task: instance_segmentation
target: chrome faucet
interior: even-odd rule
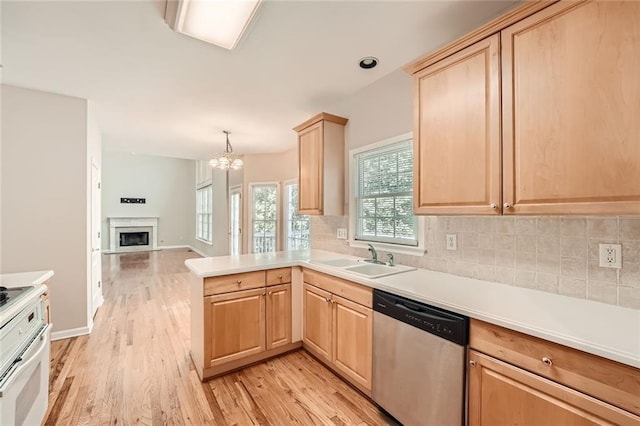
[[[368,250],[371,254],[372,258],[370,259],[365,259],[365,262],[369,262],[375,264],[384,264],[384,262],[379,261],[377,257],[377,253],[373,245],[368,243],[369,248],[368,249]]]
[[[394,260],[394,256],[393,253],[388,253],[387,256],[389,260],[388,265],[392,267],[395,266]]]

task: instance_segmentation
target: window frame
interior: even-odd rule
[[[299,190],[299,184],[297,179],[291,179],[283,182],[282,208],[283,226],[283,250],[287,251],[300,250],[306,250],[304,249],[289,249],[289,242],[290,238],[289,233],[289,223],[290,221],[288,216],[289,208],[289,196],[288,187],[292,185],[298,186],[298,192]],[[311,229],[309,229],[309,247],[306,249],[311,249]],[[298,214],[298,216],[304,217],[308,218],[309,224],[311,220],[310,215],[302,215]],[[296,239],[300,240],[300,238],[292,238]]]
[[[357,165],[356,156],[361,153],[373,150],[382,150],[394,144],[410,140],[414,143],[413,132],[408,132],[393,137],[372,143],[349,151],[349,237],[348,242],[351,247],[362,248],[367,248],[369,243],[377,249],[395,253],[423,256],[426,251],[425,242],[425,220],[423,216],[415,215],[417,220],[417,246],[394,243],[374,241],[368,241],[360,239],[356,239],[356,235],[358,215],[356,195],[357,191],[356,185],[357,177]]]
[[[201,184],[196,187],[195,196],[196,200],[195,219],[195,239],[209,245],[213,245],[213,183],[209,181]],[[209,234],[211,239],[209,240],[201,236],[200,219],[200,215],[206,215],[209,214]],[[208,212],[201,212],[200,191],[209,189]]]
[[[250,253],[259,253],[254,251],[254,192],[256,187],[271,186],[276,186],[276,199],[275,203],[276,207],[276,219],[275,242],[275,251],[279,251],[281,244],[281,184],[277,181],[273,181],[271,182],[252,182],[248,184],[249,191],[248,208],[248,249]],[[267,254],[272,252],[263,252]]]

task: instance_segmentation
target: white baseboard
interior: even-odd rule
[[[168,246],[158,246],[158,249],[162,250],[169,249],[173,249],[188,248],[192,248],[188,245],[170,245]]]
[[[65,330],[54,332],[51,335],[51,341],[54,341],[74,337],[78,336],[87,335],[91,333],[93,327],[93,323],[89,326],[83,327]]]

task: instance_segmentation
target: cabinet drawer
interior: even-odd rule
[[[266,270],[266,284],[267,286],[283,284],[291,282],[291,268],[280,268],[278,269]]]
[[[372,290],[371,288],[354,283],[338,278],[311,270],[305,269],[303,275],[304,282],[308,283],[332,293],[360,304],[372,309]]]
[[[242,290],[257,288],[265,286],[265,271],[256,271],[247,273],[235,274],[216,277],[209,277],[204,279],[204,296],[224,293]]]
[[[471,348],[560,383],[636,414],[640,416],[640,370],[609,360],[561,345],[501,327],[472,319],[470,325],[470,344]]]

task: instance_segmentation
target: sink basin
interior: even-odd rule
[[[320,264],[328,266],[337,267],[341,267],[339,268],[357,265],[361,264],[358,260],[342,258],[337,258],[339,259],[334,259],[323,261],[319,261],[313,262]]]
[[[374,264],[361,264],[359,265],[345,268],[345,271],[365,276],[369,278],[375,278],[411,271],[417,268],[402,265],[390,266],[386,265]]]

